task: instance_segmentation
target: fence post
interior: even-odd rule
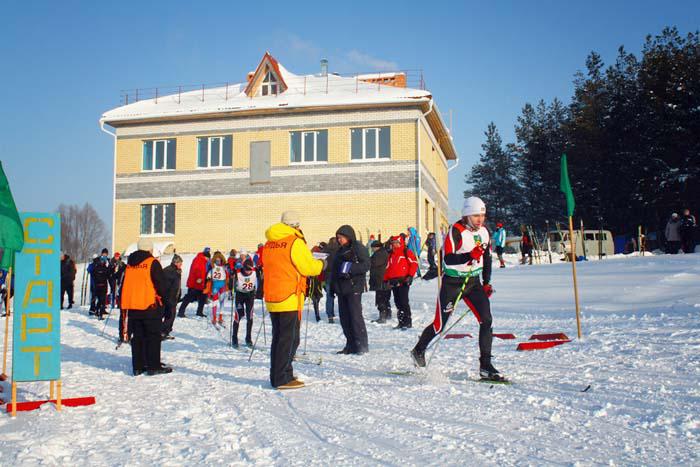
[[[135,93],[135,101],[138,102],[138,88],[136,88]]]
[[[155,91],[155,104],[159,103],[158,102],[158,89],[156,86]]]
[[[227,81],[226,85],[225,98],[226,102],[228,99],[228,89],[229,85]]]
[[[205,87],[203,83],[202,86],[202,92],[201,101],[204,102],[204,93]]]
[[[181,90],[182,86],[178,86],[178,104],[182,103],[181,102]]]

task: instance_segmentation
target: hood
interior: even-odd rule
[[[408,230],[411,235],[418,237],[416,228],[412,227],[411,226]]]
[[[398,240],[400,243],[400,249],[404,249],[406,248],[405,239],[404,237],[399,235],[400,236],[394,236],[390,237],[389,241],[390,243]],[[392,245],[392,249],[394,248]]]
[[[289,236],[294,235],[298,238],[304,238],[300,231],[292,227],[282,223],[277,223],[268,228],[265,233],[266,239],[269,241],[277,241]]]
[[[130,266],[135,266],[141,263],[147,259],[152,256],[150,252],[142,250],[137,250],[129,255],[127,263]]]
[[[227,260],[226,259],[222,253],[218,251],[216,251],[213,255],[211,261],[212,265],[214,265],[217,258],[218,259],[220,260],[222,266],[227,264]]]
[[[349,225],[343,225],[336,231],[336,235],[340,234],[348,238],[350,241],[352,243],[356,241],[356,237],[354,229]]]

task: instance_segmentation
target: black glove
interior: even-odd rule
[[[404,284],[408,286],[412,286],[411,285],[413,281],[413,277],[411,276],[406,276],[403,281],[403,285]]]

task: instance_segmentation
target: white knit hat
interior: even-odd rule
[[[473,196],[465,199],[461,212],[462,216],[477,215],[486,213],[486,207],[484,202],[480,198]]]
[[[289,226],[296,227],[300,226],[300,218],[298,212],[294,211],[287,211],[282,214],[281,222]]]

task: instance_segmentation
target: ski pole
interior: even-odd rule
[[[438,341],[435,343],[433,351],[430,356],[427,362],[426,367],[426,371],[429,366],[438,348],[440,343],[444,338],[448,331],[451,329],[469,313],[469,311],[467,311],[454,322],[452,326],[445,330],[440,333]],[[471,276],[467,275],[464,280],[462,286],[458,295],[454,303],[453,313],[457,305],[460,301],[467,283],[470,277]],[[439,312],[442,313],[442,310]]]
[[[307,344],[308,338],[308,333],[309,317],[310,313],[309,306],[309,295],[306,300],[306,316],[305,333],[305,337],[303,354],[301,355],[306,355]],[[313,286],[313,280],[312,278],[311,285]],[[313,287],[312,289],[311,293],[313,293]]]
[[[256,336],[254,343],[249,356],[248,361],[251,361],[254,352],[256,348],[260,333],[264,326],[265,313],[266,309],[263,305],[262,312],[262,321],[257,333]]]
[[[264,344],[267,345],[266,338],[266,333],[265,314],[266,308],[265,308],[263,299],[261,299],[261,303],[263,306],[262,322],[263,332]]]
[[[231,314],[230,335],[230,344],[233,348],[233,341],[234,313],[234,300],[232,296],[231,297]],[[233,294],[233,291],[231,291],[231,294]]]
[[[111,316],[111,313],[109,313],[107,319],[106,319],[101,333],[101,337],[104,336],[105,331],[108,323]]]

